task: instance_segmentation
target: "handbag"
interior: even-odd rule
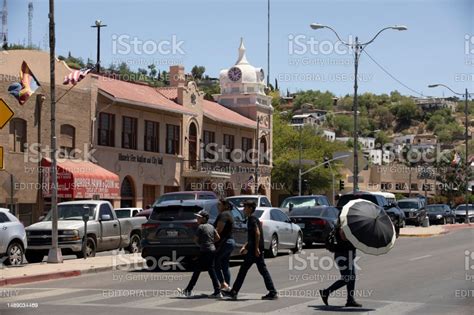
[[[327,250],[334,253],[336,250],[337,246],[336,231],[337,231],[335,227],[329,232],[329,233],[325,241],[325,246]]]

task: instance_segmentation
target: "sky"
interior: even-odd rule
[[[445,89],[428,89],[427,84],[443,83],[460,92],[467,88],[474,92],[474,0],[402,0],[398,1],[372,0],[359,1],[271,0],[270,47],[270,78],[272,85],[277,78],[280,91],[328,90],[339,96],[353,93],[354,56],[352,51],[339,43],[335,35],[328,29],[312,30],[309,25],[314,22],[332,26],[344,41],[353,41],[357,35],[361,42],[368,42],[382,27],[405,24],[407,31],[386,30],[366,48],[359,61],[359,92],[386,93],[397,90],[406,95],[451,96],[451,92]],[[98,19],[108,26],[101,30],[101,60],[103,66],[126,61],[133,70],[155,62],[159,70],[168,70],[170,64],[183,64],[188,72],[195,65],[205,66],[207,75],[217,77],[221,69],[229,68],[237,61],[240,38],[243,37],[247,51],[247,58],[252,65],[267,70],[267,0],[80,0],[55,0],[56,36],[56,55],[67,55],[69,51],[74,56],[96,60],[96,30],[90,27]],[[49,4],[47,0],[8,0],[9,43],[26,43],[28,35],[28,2],[33,2],[33,44],[48,50],[48,16]]]

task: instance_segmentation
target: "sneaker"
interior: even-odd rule
[[[207,297],[211,298],[219,299],[223,298],[223,296],[221,292],[219,291],[217,291],[212,294]]]
[[[191,296],[191,291],[185,289],[179,288],[177,290],[179,294],[187,297]]]
[[[319,290],[320,295],[325,305],[328,305],[328,300],[329,294],[327,294],[327,291],[323,290]]]
[[[261,297],[262,300],[274,300],[278,299],[278,294],[275,292],[270,292],[266,295]]]
[[[228,291],[225,291],[221,290],[220,293],[225,297],[227,297],[233,300],[236,300],[237,298],[237,294],[236,292],[232,290]]]
[[[347,301],[346,305],[344,306],[349,307],[363,307],[361,306],[363,305],[358,303],[354,300],[350,301]]]
[[[230,286],[223,288],[220,289],[221,293],[222,291],[226,292],[230,292],[231,290]]]

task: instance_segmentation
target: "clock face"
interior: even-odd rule
[[[265,76],[264,71],[262,68],[260,71],[260,80],[263,81],[264,81]]]
[[[229,79],[233,81],[237,81],[241,79],[242,75],[242,73],[240,69],[236,67],[231,67],[233,68],[229,69],[228,74]]]

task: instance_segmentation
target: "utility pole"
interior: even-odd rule
[[[353,193],[355,194],[358,190],[358,176],[359,172],[358,161],[358,93],[357,95],[358,89],[358,64],[361,48],[359,41],[356,35],[354,49],[355,54],[354,69],[355,67],[354,88],[353,110],[354,122],[353,145],[353,154],[354,162],[353,173]]]
[[[299,171],[298,176],[299,174],[298,181],[298,188],[299,196],[301,196],[302,192],[302,180],[301,176],[302,170],[302,134],[303,126],[300,126],[299,131]]]
[[[97,53],[96,72],[99,73],[100,73],[100,29],[103,27],[107,27],[107,25],[102,24],[102,21],[100,20],[96,20],[95,23],[96,24],[90,27],[95,28],[97,28]]]
[[[467,88],[465,90],[465,164],[466,188],[465,186],[466,192],[465,198],[466,200],[466,219],[465,217],[466,224],[469,224],[469,189],[468,191],[469,183],[470,171],[468,147],[468,142],[469,138],[468,133],[468,115],[469,117],[468,100],[469,94]]]
[[[267,47],[267,87],[269,86],[270,80],[270,0],[268,0],[267,3]]]
[[[51,114],[51,170],[50,168],[51,176],[51,200],[52,222],[52,246],[49,251],[47,263],[62,263],[63,261],[61,251],[58,246],[58,219],[57,196],[57,171],[56,148],[56,125],[55,118],[56,105],[55,82],[55,31],[54,8],[54,0],[49,0],[49,30],[50,52],[50,98],[51,102],[50,106]]]

